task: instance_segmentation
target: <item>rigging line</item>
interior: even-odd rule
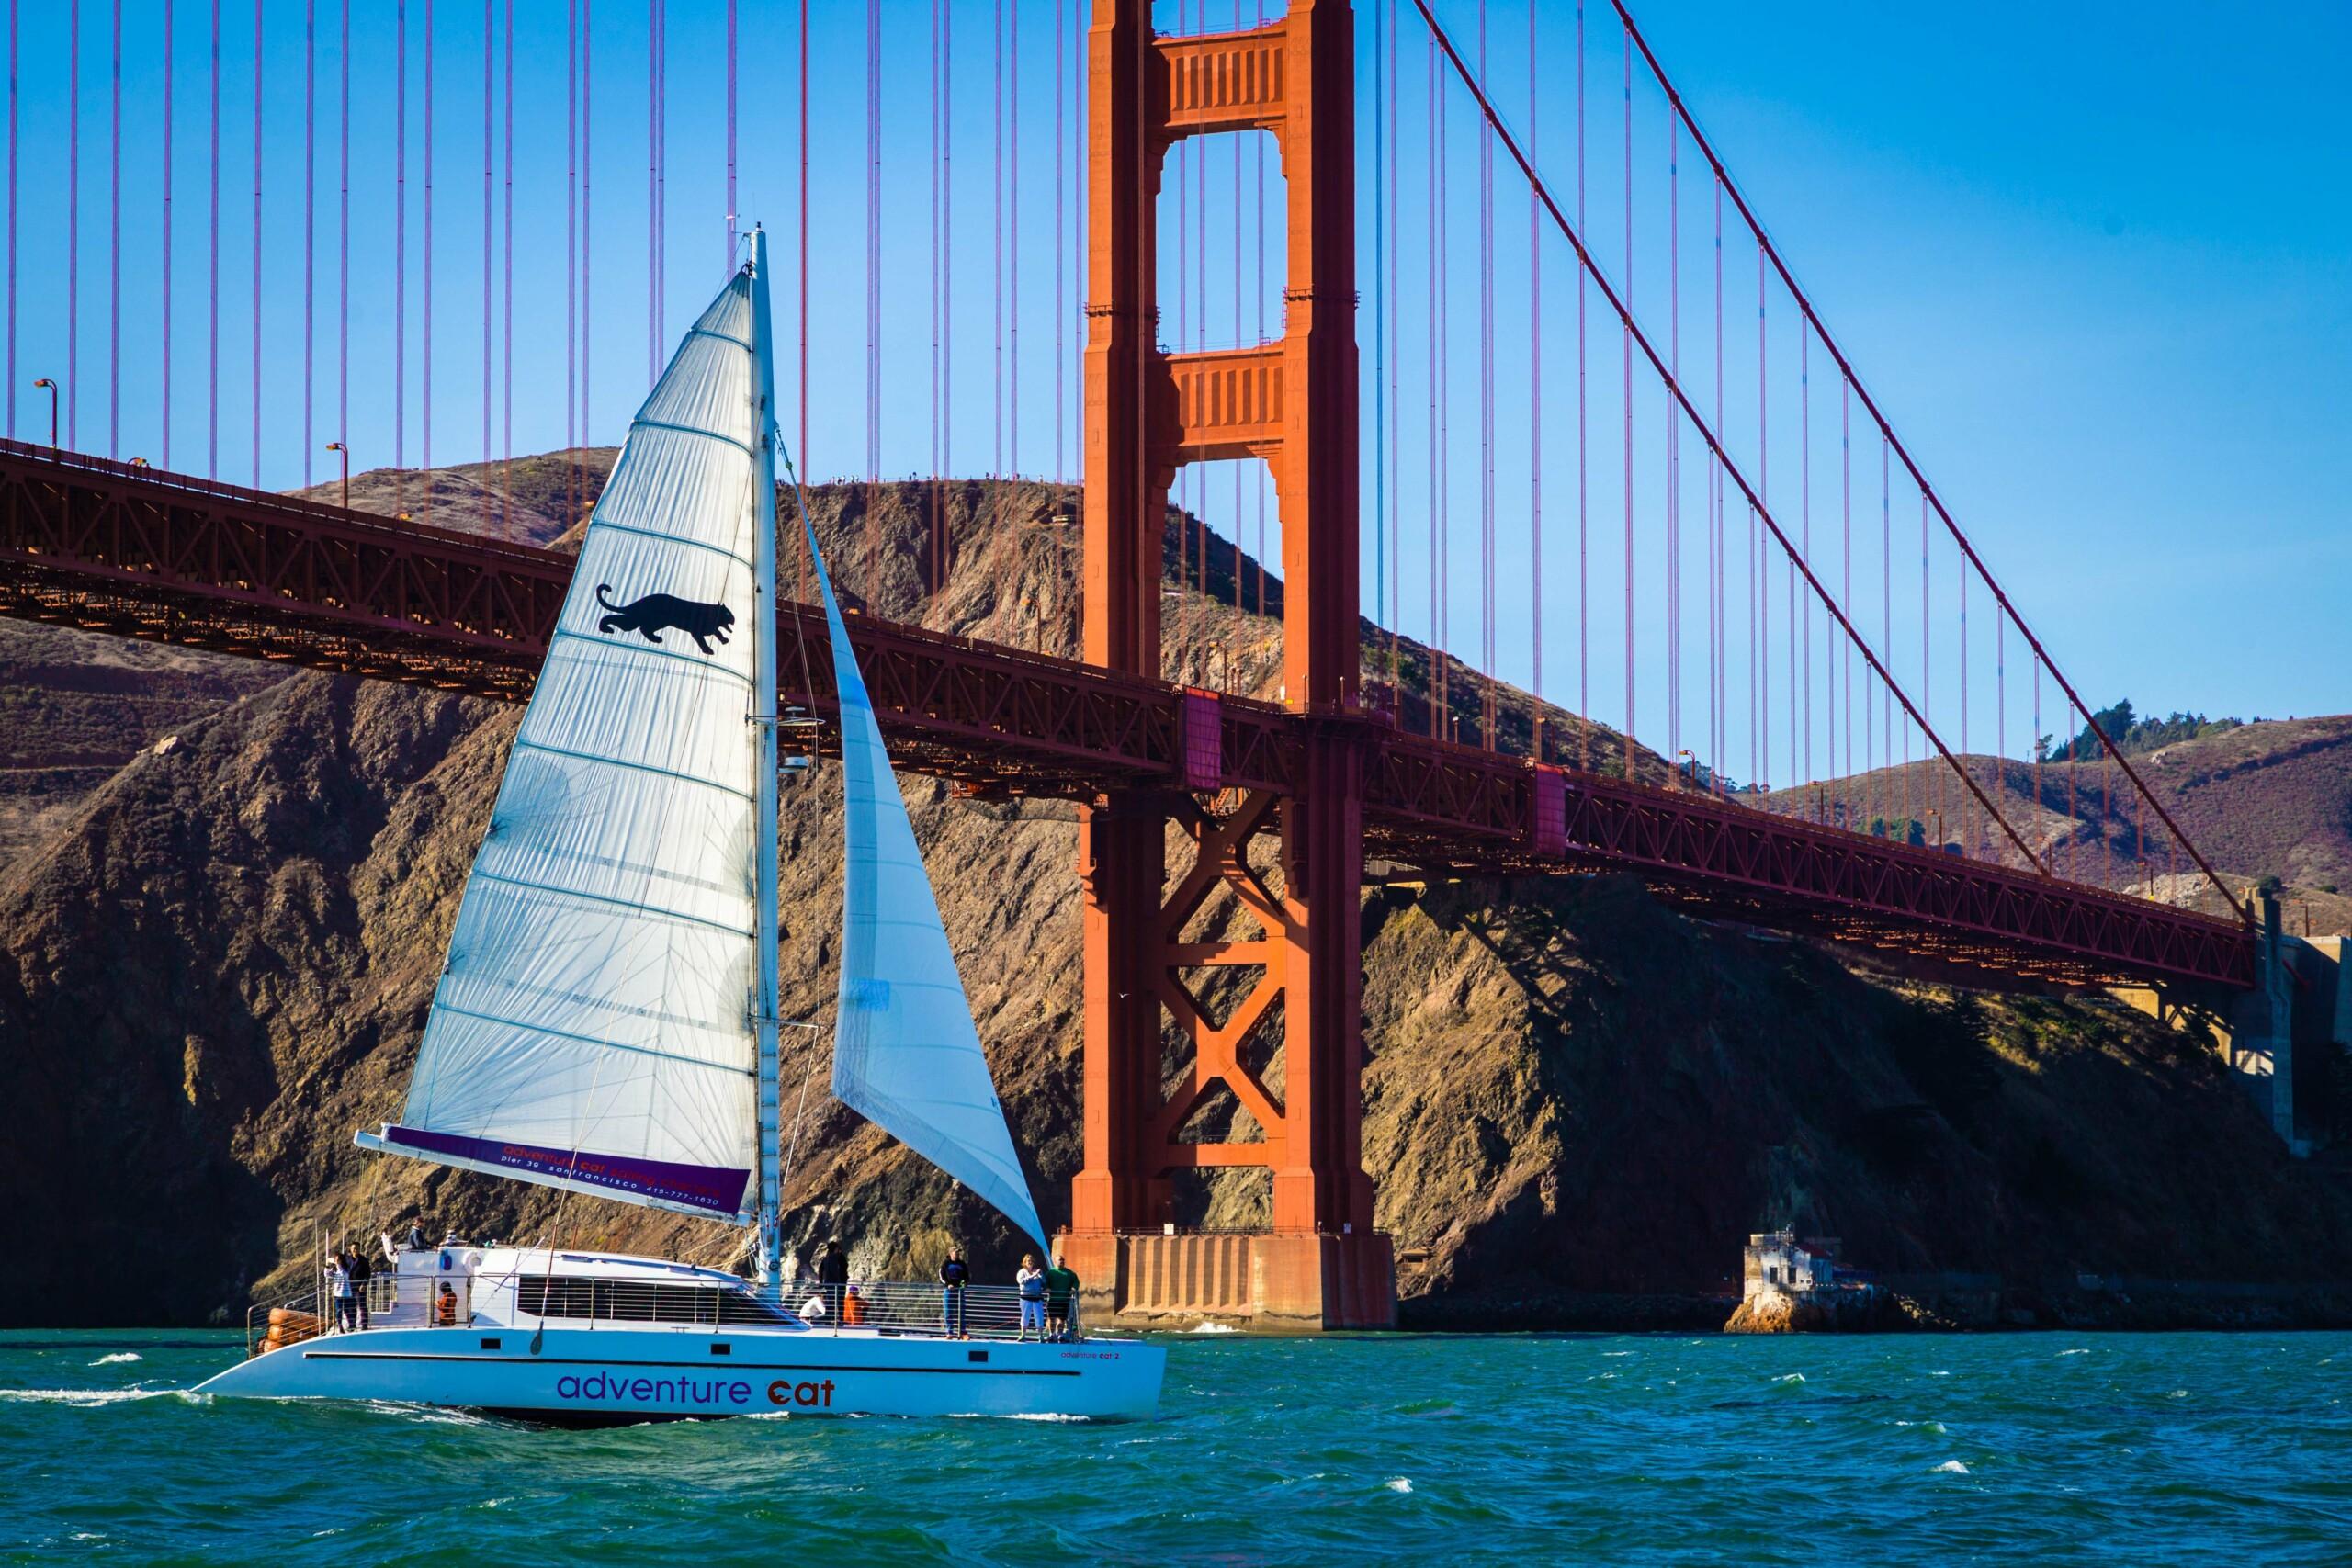
[[[250,432],[252,484],[257,489],[261,486],[262,394],[263,173],[264,0],[254,0],[254,37],[252,223],[251,333]]]
[[[1549,189],[1489,103],[1483,99],[1453,45],[1425,0],[1414,0],[1424,23],[1455,73],[1470,89],[1506,151],[1510,152],[1525,177],[1539,186],[1546,210],[1575,249],[1586,275],[1600,291],[1626,332],[1639,343],[1654,372],[1668,382],[1682,412],[1707,442],[1711,454],[1757,512],[1759,522],[1804,578],[1808,587],[1888,686],[1891,697],[1900,700],[1925,737],[1950,763],[1951,754],[1905,694],[1895,687],[1884,666],[1812,572],[1713,429],[1704,423],[1684,389],[1674,381],[1662,357],[1634,321],[1631,311],[1598,268],[1579,231],[1570,228]],[[2037,869],[2041,864],[2010,824],[1978,794],[1980,801]]]
[[[726,202],[725,227],[726,246],[722,263],[722,270],[733,268],[740,215],[738,201],[739,44],[739,0],[726,0]]]
[[[660,220],[658,180],[661,106],[660,0],[648,0],[646,11],[647,75],[646,292],[645,339],[648,355],[648,386],[653,385],[659,378],[658,267]]]
[[[109,185],[109,285],[108,457],[120,457],[120,341],[122,85],[122,0],[112,0]]]
[[[1611,0],[1653,76],[1657,80],[1698,146],[1733,197],[1736,209],[1773,264],[1798,307],[1850,383],[1865,409],[1981,579],[2003,612],[2017,626],[2036,659],[2049,667],[2053,680],[2112,759],[2171,832],[2179,836],[2178,825],[2096,718],[1968,539],[1840,349],[1761,226],[1633,20],[1623,0]],[[2253,917],[2239,908],[2233,894],[2195,845],[2182,836],[2182,842],[2207,880],[2248,925]]]

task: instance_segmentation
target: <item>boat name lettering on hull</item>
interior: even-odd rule
[[[831,1408],[836,1385],[831,1379],[820,1382],[794,1382],[790,1380],[780,1380],[771,1383],[766,1391],[772,1404],[802,1408]]]
[[[747,1382],[678,1376],[633,1376],[599,1371],[583,1376],[567,1374],[557,1381],[558,1398],[594,1404],[646,1403],[748,1405],[752,1387]]]

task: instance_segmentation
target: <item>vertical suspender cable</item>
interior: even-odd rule
[[[1005,309],[1007,313],[1006,444],[1006,477],[1019,473],[1019,362],[1018,343],[1020,310],[1019,277],[1020,220],[1018,201],[1020,160],[1018,127],[1020,107],[1018,25],[1020,11],[1019,0],[1010,0],[1007,6],[1006,78],[1004,86],[1007,276]]]
[[[1495,743],[1495,561],[1494,233],[1492,136],[1482,121],[1478,138],[1479,200],[1480,396],[1479,408],[1480,471],[1481,744],[1491,751]],[[1487,77],[1487,0],[1480,0],[1478,17],[1478,75],[1483,85]]]
[[[1067,403],[1066,322],[1065,319],[1067,254],[1062,240],[1067,181],[1065,124],[1067,78],[1063,69],[1066,45],[1065,0],[1055,0],[1055,108],[1054,242],[1051,247],[1055,260],[1054,351],[1055,400],[1055,458],[1053,477],[1057,483],[1069,479],[1065,438]],[[1236,143],[1237,197],[1239,152]],[[1239,0],[1236,0],[1236,18],[1238,26]],[[1239,263],[1237,246],[1237,280]]]
[[[120,323],[122,93],[122,0],[112,0],[109,190],[109,284],[108,456],[120,457]]]
[[[1543,448],[1542,433],[1542,290],[1540,200],[1531,182],[1529,196],[1530,382],[1529,393],[1532,690],[1540,705],[1544,691],[1543,607],[1544,594],[1542,504]],[[1528,156],[1536,159],[1540,73],[1537,62],[1537,6],[1528,6],[1527,50],[1529,77]],[[1539,744],[1537,761],[1544,761]]]
[[[502,521],[510,513],[513,500],[512,464],[514,449],[513,425],[513,292],[514,96],[514,0],[504,0],[503,17],[503,199],[501,306],[501,450],[504,457],[502,481]]]
[[[80,385],[78,374],[78,299],[79,133],[81,0],[72,0],[69,17],[67,225],[66,236],[67,276],[65,408],[66,446],[78,451],[77,413]]]
[[[1375,301],[1374,317],[1374,504],[1371,514],[1375,560],[1375,607],[1385,580],[1385,556],[1380,530],[1380,505],[1385,497],[1385,475],[1379,466],[1385,423],[1383,406],[1378,389],[1385,349],[1382,321]],[[1237,344],[1241,339],[1243,325],[1244,265],[1238,210],[1242,171],[1241,138],[1231,139],[1231,199],[1235,208],[1233,258],[1233,336]],[[1375,26],[1374,73],[1374,278],[1378,285],[1377,262],[1385,216],[1381,201],[1382,146],[1378,84],[1381,66],[1379,37]],[[1233,467],[1232,554],[1232,594],[1235,610],[1242,609],[1244,575],[1241,567],[1242,517],[1245,479],[1243,466]],[[1233,0],[1232,26],[1238,32],[1241,23],[1241,0]],[[1225,674],[1228,688],[1234,682],[1229,663]]]
[[[315,64],[316,0],[305,0],[303,215],[303,353],[302,471],[305,489],[312,483],[315,454],[315,236],[316,89]]]
[[[348,446],[350,254],[349,240],[350,188],[350,0],[341,0],[340,19],[338,111],[339,115],[338,222],[338,382],[337,440]]]
[[[1004,356],[1004,254],[1005,233],[1004,194],[1004,135],[1005,100],[1004,70],[1005,0],[996,0],[992,19],[994,101],[991,125],[994,157],[993,182],[993,224],[994,366],[991,384],[995,432],[990,476],[1001,477],[1005,473],[1004,419],[1005,368]]]
[[[941,431],[943,395],[941,376],[943,269],[945,256],[941,220],[944,157],[942,140],[944,114],[941,76],[944,62],[942,28],[944,0],[931,0],[931,51],[930,67],[932,101],[929,157],[931,172],[931,329],[930,480],[925,489],[931,565],[929,590],[935,596],[944,590],[945,575],[941,517],[943,461]]]
[[[6,434],[12,439],[17,435],[17,169],[18,165],[20,0],[9,0],[9,14],[6,368]],[[164,278],[169,277],[171,104],[170,38],[172,0],[164,0],[165,30],[164,214]],[[169,404],[168,351],[169,289],[167,281],[164,291],[164,450],[168,454]]]
[[[1680,570],[1681,566],[1680,495],[1679,470],[1679,434],[1680,422],[1669,387],[1664,407],[1667,468],[1668,712],[1669,761],[1680,768],[1681,705],[1682,695]],[[1670,362],[1673,379],[1679,383],[1679,148],[1676,121],[1668,115],[1668,267]]]
[[[814,0],[802,0],[798,9],[797,54],[798,80],[798,150],[799,153],[797,289],[798,338],[797,350],[798,453],[804,472],[816,473],[809,452],[808,410],[809,223],[809,11]],[[806,599],[807,582],[800,584],[801,596]]]
[[[1841,527],[1841,599],[1849,609],[1854,604],[1852,592],[1851,499],[1849,401],[1850,383],[1840,378]],[[1852,652],[1849,639],[1842,649],[1841,684],[1843,698],[1842,729],[1844,743],[1842,775],[1850,778],[1854,771],[1853,727]]]
[[[1803,707],[1802,737],[1803,761],[1793,773],[1792,783],[1808,783],[1816,778],[1812,719],[1815,704],[1810,654],[1811,603],[1799,604],[1794,572],[1791,572],[1789,583],[1792,647],[1801,637],[1803,654],[1801,689]],[[1800,540],[1805,561],[1810,565],[1810,434],[1809,331],[1801,321],[1799,324],[1800,368]],[[1802,615],[1802,630],[1796,624]]]
[[[1578,700],[1580,762],[1588,772],[1591,767],[1590,745],[1593,728],[1589,696],[1588,412],[1587,286],[1581,267],[1577,276],[1577,337],[1578,599]],[[1577,225],[1579,235],[1587,232],[1587,122],[1585,10],[1581,0],[1576,10],[1577,155]]]
[[[1438,412],[1439,426],[1438,460],[1439,500],[1436,513],[1440,543],[1436,564],[1438,603],[1436,645],[1439,650],[1442,737],[1450,741],[1456,738],[1457,722],[1452,703],[1451,680],[1454,660],[1450,641],[1451,593],[1451,538],[1450,335],[1452,294],[1450,285],[1450,235],[1441,233],[1437,254]],[[1433,108],[1437,133],[1438,228],[1443,231],[1450,212],[1446,103],[1440,76],[1440,95]]]
[[[866,389],[867,497],[865,538],[868,603],[878,603],[880,592],[880,526],[878,502],[881,361],[880,318],[881,232],[880,213],[880,16],[879,0],[867,0],[865,52],[867,149],[866,163],[866,322],[867,343]]]
[[[1383,290],[1387,341],[1393,347],[1387,368],[1387,400],[1389,411],[1387,517],[1389,574],[1387,604],[1390,651],[1390,686],[1398,698],[1394,712],[1401,715],[1400,671],[1401,558],[1401,443],[1400,364],[1403,357],[1400,324],[1399,231],[1401,227],[1398,111],[1399,60],[1396,22],[1396,0],[1382,0],[1386,79],[1384,92],[1386,154],[1386,205],[1390,217],[1385,237],[1385,280]],[[1265,137],[1257,139],[1256,156],[1258,340],[1263,343],[1265,287],[1264,234]],[[1261,471],[1258,497],[1258,612],[1265,612],[1265,514],[1267,478]],[[1263,0],[1254,9],[1259,26],[1263,24]]]
[[[263,168],[264,0],[254,0],[254,28],[253,137],[251,326],[250,433],[252,485],[261,488],[262,376]]]
[[[580,446],[577,392],[577,352],[579,340],[577,312],[578,260],[578,108],[579,0],[571,0],[568,6],[566,130],[567,188],[566,325],[565,350],[565,446],[568,456]],[[567,527],[579,518],[578,462],[566,457]]]
[[[428,471],[423,481],[419,511],[420,518],[430,520],[435,485],[429,472],[432,467],[434,265],[435,80],[434,0],[424,0],[421,46],[423,56],[423,242],[421,291],[422,336],[420,388],[421,467]]]
[[[1634,776],[1634,407],[1632,394],[1633,336],[1629,326],[1621,329],[1623,429],[1623,433],[1624,692],[1624,775],[1630,782]],[[1624,198],[1624,303],[1632,310],[1634,292],[1632,45],[1626,39],[1623,85]]]
[[[210,21],[210,116],[208,316],[208,478],[218,479],[219,406],[220,219],[220,0],[212,0]]]
[[[1708,466],[1710,663],[1709,690],[1709,739],[1716,794],[1723,794],[1723,769],[1727,754],[1727,718],[1724,705],[1728,631],[1724,588],[1727,573],[1724,553],[1721,464],[1711,457]],[[1713,183],[1713,268],[1714,349],[1714,428],[1724,430],[1724,390],[1723,253],[1720,181]]]
[[[1750,520],[1754,556],[1750,570],[1755,600],[1753,688],[1758,704],[1756,718],[1761,749],[1758,782],[1769,790],[1770,778],[1769,588],[1770,558],[1757,510],[1752,507]],[[1764,258],[1759,248],[1758,263],[1758,499],[1769,506],[1769,373]]]
[[[1426,265],[1430,289],[1429,413],[1427,435],[1429,637],[1429,671],[1426,683],[1431,737],[1444,738],[1442,687],[1444,655],[1439,634],[1439,600],[1440,517],[1442,513],[1440,405],[1443,394],[1441,342],[1443,296],[1439,282],[1444,225],[1440,180],[1443,101],[1441,95],[1436,44],[1431,39],[1427,53],[1428,151],[1426,156],[1428,260]]]
[[[496,0],[483,0],[482,232],[481,350],[481,462],[489,464],[492,447],[494,386],[494,234]]]
[[[395,130],[394,366],[395,473],[405,468],[405,373],[406,217],[405,196],[407,96],[407,0],[398,0],[396,10]],[[405,480],[396,477],[395,511],[399,509]],[[213,0],[217,18],[219,0]]]
[[[171,466],[173,230],[175,0],[164,0],[162,131],[162,200],[159,461],[167,471]],[[15,435],[16,220],[16,0],[11,0],[9,185],[8,434]]]
[[[593,350],[593,0],[582,0],[580,155],[581,159],[581,328],[580,375],[581,439],[583,447],[593,443],[592,387]]]

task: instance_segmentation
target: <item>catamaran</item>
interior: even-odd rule
[[[989,1289],[872,1285],[808,1296],[784,1280],[777,892],[781,742],[796,716],[779,711],[774,401],[766,239],[754,228],[746,262],[691,327],[635,419],[585,532],[576,570],[471,870],[401,1119],[356,1137],[368,1149],[755,1228],[756,1279],[677,1262],[546,1246],[445,1245],[400,1250],[345,1324],[328,1296],[272,1310],[268,1335],[198,1392],[226,1395],[407,1402],[592,1423],[769,1413],[1148,1417],[1156,1408],[1165,1351],[1131,1339],[1002,1337]],[[835,1095],[981,1197],[1049,1251],[994,1089],[928,878],[789,457],[786,460],[832,648],[845,805],[843,909],[832,1081]]]

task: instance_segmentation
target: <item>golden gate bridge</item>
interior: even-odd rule
[[[866,5],[862,39],[830,39],[797,11],[798,453],[809,447],[809,355],[842,301],[810,294],[811,91],[840,109],[864,66],[864,485],[880,484],[885,454],[927,447],[928,605],[953,575],[943,501],[977,337],[993,423],[989,473],[1020,471],[1021,394],[1050,359],[1056,475],[1081,487],[1080,659],[1067,660],[861,615],[854,639],[899,761],[971,791],[1078,802],[1085,931],[1085,1152],[1064,1244],[1082,1273],[1149,1290],[1187,1270],[1272,1320],[1339,1325],[1390,1321],[1393,1269],[1359,1150],[1358,907],[1367,877],[1630,874],[1693,913],[1860,945],[1976,983],[2152,986],[2210,1002],[2257,984],[2258,931],[2143,896],[2161,872],[2194,871],[2235,902],[2066,679],[1894,431],[1624,6],[1510,12],[1461,0],[1296,0],[1279,15],[1114,0],[989,7],[985,69],[970,59],[975,6]],[[251,8],[250,480],[221,480],[221,25],[214,8],[205,113],[175,109],[175,6],[161,5],[163,244],[153,375],[122,336],[124,15],[108,16],[107,456],[79,448],[83,9],[67,11],[64,267],[37,273],[34,305],[66,321],[47,443],[18,424],[18,13],[11,0],[6,443],[0,445],[0,613],[507,700],[526,696],[572,567],[567,554],[435,525],[426,482],[412,517],[264,491],[263,433],[299,418],[304,480],[324,433],[350,449],[353,39],[343,7],[322,139],[317,0],[301,6],[300,265],[264,241],[267,26],[295,7]],[[465,351],[484,461],[514,451],[515,7],[424,4],[399,10],[389,116],[360,116],[360,137],[391,135],[391,421],[398,469],[413,405],[430,464],[435,371],[435,127],[479,163],[478,355]],[[564,446],[590,434],[595,218],[595,83],[628,76],[646,124],[612,163],[641,175],[648,376],[665,347],[671,58],[667,0],[640,0],[617,62],[586,0],[570,0],[565,43]],[[206,476],[172,470],[174,184],[178,118],[208,129]],[[1163,621],[1226,591],[1281,622],[1278,684],[1231,690],[1172,662]],[[979,260],[957,242],[957,65],[994,148],[988,312],[955,309]],[[1170,1234],[1179,1172],[1267,1171],[1272,1230],[1245,1239]],[[686,163],[725,168],[727,255],[735,254],[741,22],[733,0],[692,79],[724,78],[723,149],[695,146]],[[2020,715],[2096,737],[2098,787],[2010,757],[2011,651],[2024,659]],[[1582,724],[1524,735],[1502,720],[1513,670],[1544,694],[1547,622]],[[1022,239],[1044,227],[1050,187],[1053,351],[1023,348]],[[300,299],[301,406],[292,416],[269,397],[264,322]],[[333,398],[317,374],[321,172],[334,170]],[[933,100],[920,153],[885,117],[885,86],[924,68]],[[1217,1094],[1247,1108],[1260,1138],[1193,1142],[1185,1124]],[[784,607],[785,632],[813,650],[801,701],[823,711],[830,678],[808,606]],[[124,392],[156,400],[158,465],[122,453]],[[479,93],[435,118],[435,61],[462,62]],[[1035,150],[1040,49],[1049,35],[1052,175]],[[1224,897],[1257,935],[1203,935],[1199,915]],[[838,564],[871,590],[880,546],[869,504],[865,548]],[[1161,1063],[1171,1038],[1190,1063],[1170,1093]],[[1989,698],[1995,753],[1969,750]],[[450,51],[453,15],[480,52]],[[907,300],[928,296],[928,344]]]

